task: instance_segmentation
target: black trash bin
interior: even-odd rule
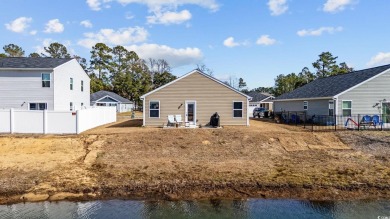
[[[218,113],[216,112],[211,116],[210,121],[210,126],[217,127],[221,126],[220,125],[220,117]]]

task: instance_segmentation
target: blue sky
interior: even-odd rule
[[[1,45],[12,43],[19,45],[26,51],[26,55],[32,52],[43,52],[43,47],[53,42],[61,42],[73,53],[89,59],[91,46],[98,42],[103,42],[110,46],[121,45],[137,52],[141,58],[164,58],[172,65],[174,75],[180,76],[195,68],[197,64],[203,63],[214,71],[214,76],[222,80],[232,77],[243,77],[249,88],[273,85],[275,77],[279,74],[298,73],[305,66],[312,67],[311,63],[315,61],[321,52],[328,51],[339,57],[338,62],[345,62],[356,69],[360,69],[390,63],[390,12],[389,0],[206,0],[70,0],[66,1],[40,0],[0,0],[1,4],[0,23]]]

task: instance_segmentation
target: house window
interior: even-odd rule
[[[83,93],[84,89],[84,84],[82,79],[81,81],[81,90]]]
[[[73,111],[73,102],[70,102],[70,111]]]
[[[332,100],[330,100],[328,106],[329,106],[328,109],[328,114],[329,116],[333,116],[334,114],[334,101]]]
[[[351,116],[352,112],[352,101],[342,101],[342,110],[343,116]]]
[[[29,103],[29,110],[46,110],[47,108],[47,103]]]
[[[158,101],[150,101],[149,114],[150,114],[149,117],[152,118],[159,118],[160,116],[160,102]]]
[[[243,116],[243,102],[233,102],[233,117],[236,118],[242,118]]]
[[[51,82],[50,77],[50,73],[42,73],[42,87],[50,87],[50,80]]]
[[[70,90],[73,90],[73,78],[70,78]]]
[[[303,101],[303,108],[304,110],[308,110],[308,101]]]

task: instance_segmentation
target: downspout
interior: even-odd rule
[[[248,114],[249,108],[249,101],[250,101],[248,97],[247,100],[247,106],[246,110],[247,124],[248,128],[250,126],[249,119],[249,112]]]
[[[145,117],[146,119],[145,112],[146,114],[145,107],[145,97],[141,100],[143,100],[143,127],[145,127]]]

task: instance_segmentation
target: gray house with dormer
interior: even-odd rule
[[[307,115],[340,115],[347,116],[359,114],[390,114],[390,65],[386,65],[377,67],[356,71],[350,73],[322,78],[317,79],[307,84],[288,93],[279,96],[274,99],[274,112],[295,111],[299,112],[306,111]]]
[[[122,112],[128,112],[133,110],[134,104],[133,102],[113,92],[103,90],[94,93],[90,95],[90,98],[91,106],[115,106],[117,110],[117,112],[121,113]]]

